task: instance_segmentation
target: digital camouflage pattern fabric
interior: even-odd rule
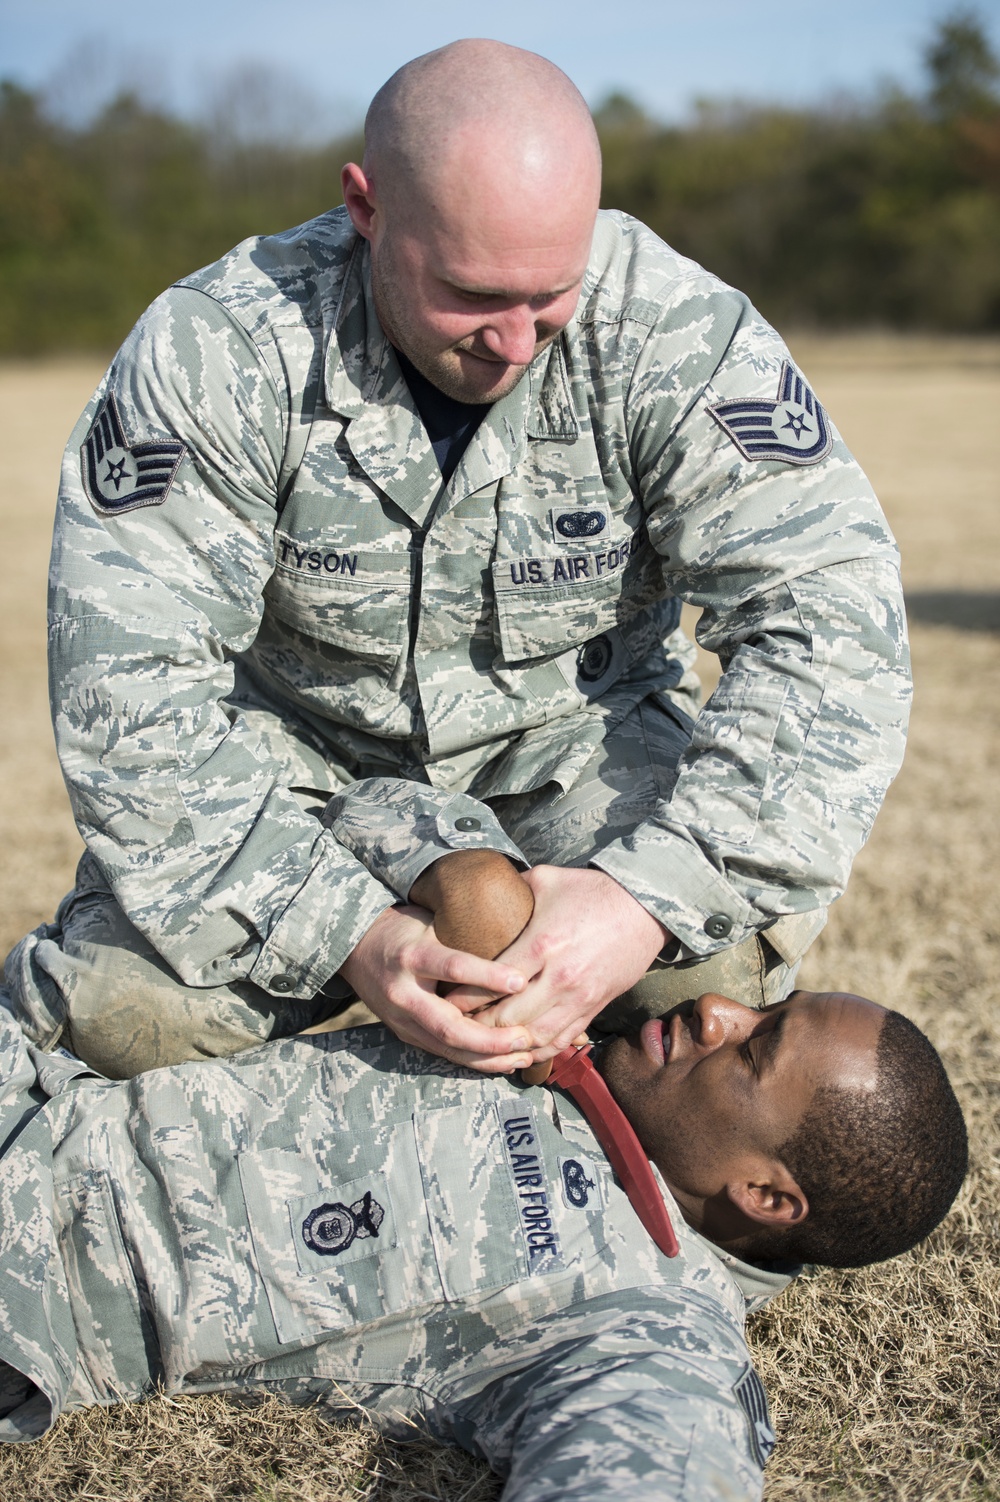
[[[183,1064],[116,1085],[86,1072],[79,1062],[28,1047],[7,1009],[0,1007],[0,1112],[5,1142],[0,1163],[0,1438],[16,1441],[41,1434],[68,1408],[139,1398],[150,1392],[269,1391],[349,1419],[359,1404],[390,1432],[412,1433],[408,1420],[444,1442],[462,1445],[508,1476],[507,1502],[661,1495],[689,1502],[757,1499],[773,1440],[764,1394],[743,1342],[743,1316],[788,1282],[731,1260],[685,1226],[664,1187],[682,1248],[678,1258],[664,1258],[644,1231],[583,1117],[563,1094],[471,1074],[401,1044],[381,1028],[275,1042],[231,1060]]]
[[[394,895],[316,816],[326,799],[361,777],[409,778],[439,792],[503,803],[572,787],[604,740],[641,702],[665,705],[695,726],[667,798],[593,858],[679,938],[678,960],[717,953],[767,927],[779,953],[794,964],[841,889],[901,757],[909,690],[896,550],[871,489],[776,336],[743,297],[678,255],[626,215],[601,214],[577,316],[513,391],[491,408],[446,487],[395,356],[374,315],[366,248],[339,209],[289,232],[253,240],[165,293],[139,322],[83,416],[67,451],[53,553],[49,624],[56,737],[78,824],[104,879],[131,923],[187,987],[251,984],[274,996],[314,998]],[[726,671],[700,714],[690,646],[677,628],[682,600],[705,609],[698,634]],[[29,983],[14,994],[25,1024],[45,1033]],[[12,972],[30,974],[28,951]]]

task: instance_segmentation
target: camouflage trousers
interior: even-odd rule
[[[246,980],[213,987],[192,987],[183,983],[121,909],[92,858],[85,853],[78,868],[76,889],[63,900],[52,923],[41,926],[19,943],[7,958],[4,978],[11,1005],[25,1033],[42,1049],[63,1045],[110,1078],[126,1078],[147,1069],[199,1058],[231,1055],[265,1041],[319,1026],[330,1028],[375,1020],[335,976],[317,996],[303,1001],[277,997]],[[585,865],[596,852],[640,823],[671,790],[692,723],[675,708],[647,698],[612,729],[568,792],[553,781],[527,793],[490,798],[487,806],[530,864]],[[794,970],[766,938],[755,937],[705,959],[655,965],[639,983],[594,1020],[596,1031],[619,1030],[660,1014],[677,1002],[714,990],[756,1007],[780,998],[790,988]]]

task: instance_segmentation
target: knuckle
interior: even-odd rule
[[[589,989],[589,978],[586,966],[573,956],[563,954],[550,966],[550,976],[554,989],[558,992],[571,992],[576,993],[583,989]]]
[[[440,963],[441,979],[456,984],[462,980],[461,972],[463,968],[462,959],[460,955],[448,952]]]
[[[406,1007],[407,991],[405,986],[397,977],[388,981],[384,988],[384,996],[394,1010],[405,1011]]]
[[[398,972],[410,972],[412,969],[412,962],[414,945],[409,941],[399,946],[396,957],[396,968]]]
[[[554,936],[543,930],[534,937],[532,945],[532,955],[543,965],[548,964],[558,953],[559,946]]]
[[[459,1030],[455,1022],[448,1018],[444,1018],[435,1029],[437,1038],[443,1047],[447,1049],[457,1049],[461,1041]]]

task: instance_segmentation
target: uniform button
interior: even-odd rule
[[[717,913],[710,916],[704,923],[704,930],[712,939],[721,939],[726,937],[732,932],[733,922],[726,914]]]
[[[474,817],[468,816],[458,818],[455,822],[455,829],[460,832],[469,832],[478,831],[481,827],[481,821]]]
[[[294,978],[288,975],[282,974],[272,978],[270,985],[270,989],[274,992],[281,994],[289,993],[294,989],[295,983]]]

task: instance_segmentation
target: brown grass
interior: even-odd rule
[[[772,1401],[780,1445],[768,1469],[767,1502],[817,1502],[826,1498],[910,1502],[1000,1499],[1000,1059],[998,803],[990,784],[1000,753],[1000,345],[984,341],[808,339],[795,349],[880,491],[903,548],[912,613],[917,699],[908,759],[844,898],[805,967],[805,985],[854,989],[897,1006],[925,1027],[941,1048],[968,1112],[975,1166],[955,1212],[924,1248],[883,1268],[808,1278],[752,1324],[751,1340]],[[467,1457],[431,1446],[388,1444],[365,1428],[333,1429],[308,1410],[288,1410],[274,1401],[240,1408],[212,1396],[68,1417],[41,1443],[0,1453],[0,1496],[13,1502],[208,1502],[227,1497],[270,1501],[487,1502],[500,1494],[497,1481]],[[5,858],[0,876],[0,946],[45,918],[70,882],[78,841],[69,819],[48,733],[42,649],[42,586],[58,449],[98,372],[92,366],[63,364],[0,367],[0,396],[13,434],[0,457],[0,518],[7,562],[7,605],[0,622],[5,730],[1,745],[0,824]]]

